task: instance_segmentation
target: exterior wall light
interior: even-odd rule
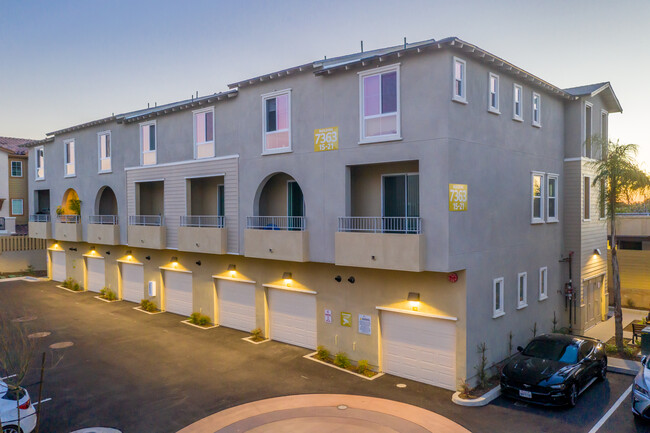
[[[145,259],[149,261],[150,259],[151,261],[151,257],[150,256],[146,256]]]
[[[285,285],[289,286],[292,280],[292,273],[290,272],[284,272],[282,277],[284,281]]]
[[[236,273],[236,265],[234,264],[229,264],[228,266],[228,270],[230,274],[231,277],[234,277]]]
[[[127,258],[128,260],[132,260],[133,259],[132,252],[131,250],[127,250],[126,252]]]
[[[594,255],[596,255],[600,256],[601,254],[601,250],[599,248],[595,248],[593,252]]]
[[[110,251],[106,251],[105,253],[106,255],[110,255],[111,254]]]
[[[70,247],[69,250],[71,251],[75,251],[76,253],[77,249],[76,247]]]
[[[342,277],[339,275],[338,275],[334,278],[335,280],[336,281],[340,283],[342,281]]]
[[[350,276],[347,281],[352,284],[356,283],[354,282],[356,281],[354,276]]]
[[[54,249],[59,249],[60,247],[58,243],[55,243],[53,246]]]
[[[409,292],[408,294],[407,301],[414,311],[417,311],[420,304],[420,293],[416,292]]]
[[[199,260],[195,262],[197,264],[195,265],[201,266],[202,262],[201,264],[201,260]]]
[[[172,266],[176,267],[177,265],[178,267],[178,257],[176,256],[172,256],[171,258]]]

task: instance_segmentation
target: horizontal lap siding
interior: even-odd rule
[[[619,249],[617,252],[622,289],[639,289],[650,290],[650,251],[626,250]],[[608,251],[608,262],[611,271],[611,251]],[[610,283],[611,285],[611,276]]]

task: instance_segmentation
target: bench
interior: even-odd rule
[[[649,324],[637,323],[633,322],[632,325],[632,330],[633,334],[632,343],[635,344],[636,340],[636,339],[641,337],[641,331]]]

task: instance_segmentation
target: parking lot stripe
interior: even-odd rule
[[[605,414],[598,422],[588,433],[596,433],[609,418],[616,410],[625,399],[629,395],[633,388],[632,384],[619,398],[609,410]]]
[[[39,403],[42,403],[47,402],[52,400],[52,398],[47,398],[45,399],[44,399]],[[31,405],[36,406],[39,404],[38,402],[37,402],[36,402]]]
[[[5,377],[0,378],[0,380],[3,380],[11,378],[16,376],[16,374],[12,374],[14,375],[10,375]]]

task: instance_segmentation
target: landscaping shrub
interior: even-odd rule
[[[82,289],[79,283],[75,281],[76,282],[73,282],[71,289],[74,291],[81,291]]]
[[[71,199],[69,202],[69,209],[76,215],[80,215],[81,213],[81,207],[82,201],[78,199]]]
[[[364,359],[357,361],[356,371],[358,374],[367,375],[370,373],[369,361]]]
[[[154,312],[158,309],[157,308],[156,304],[146,299],[142,299],[140,303],[140,308],[145,311],[150,312]]]
[[[461,380],[460,383],[458,391],[459,391],[460,395],[461,398],[466,399],[473,399],[474,397],[472,394],[472,388],[468,382],[464,380]]]
[[[116,300],[117,298],[116,294],[110,288],[106,287],[104,287],[104,288],[100,290],[100,297],[107,300],[112,301]]]
[[[607,354],[613,354],[618,352],[618,350],[615,344],[605,344],[605,350]]]
[[[80,291],[82,290],[78,282],[76,282],[73,278],[69,277],[68,276],[61,284],[62,287],[75,291]]]
[[[346,368],[346,369],[351,366],[351,364],[350,360],[345,352],[340,352],[335,355],[335,357],[333,363],[337,366],[341,368]]]
[[[623,354],[628,357],[631,358],[636,354],[636,350],[635,347],[626,345],[623,350]]]
[[[189,322],[196,325],[203,326],[207,326],[211,323],[209,317],[200,313],[201,312],[193,312],[189,318]]]
[[[482,343],[477,346],[477,352],[479,355],[479,362],[475,369],[477,372],[478,385],[482,388],[486,388],[489,380],[488,371],[487,372],[488,363],[486,354],[487,350],[487,346],[486,343]]]
[[[317,347],[317,351],[315,355],[316,358],[322,361],[327,361],[330,357],[330,351],[323,346],[321,345]]]
[[[255,341],[255,342],[264,340],[262,328],[256,328],[251,331],[251,336],[253,341]]]

